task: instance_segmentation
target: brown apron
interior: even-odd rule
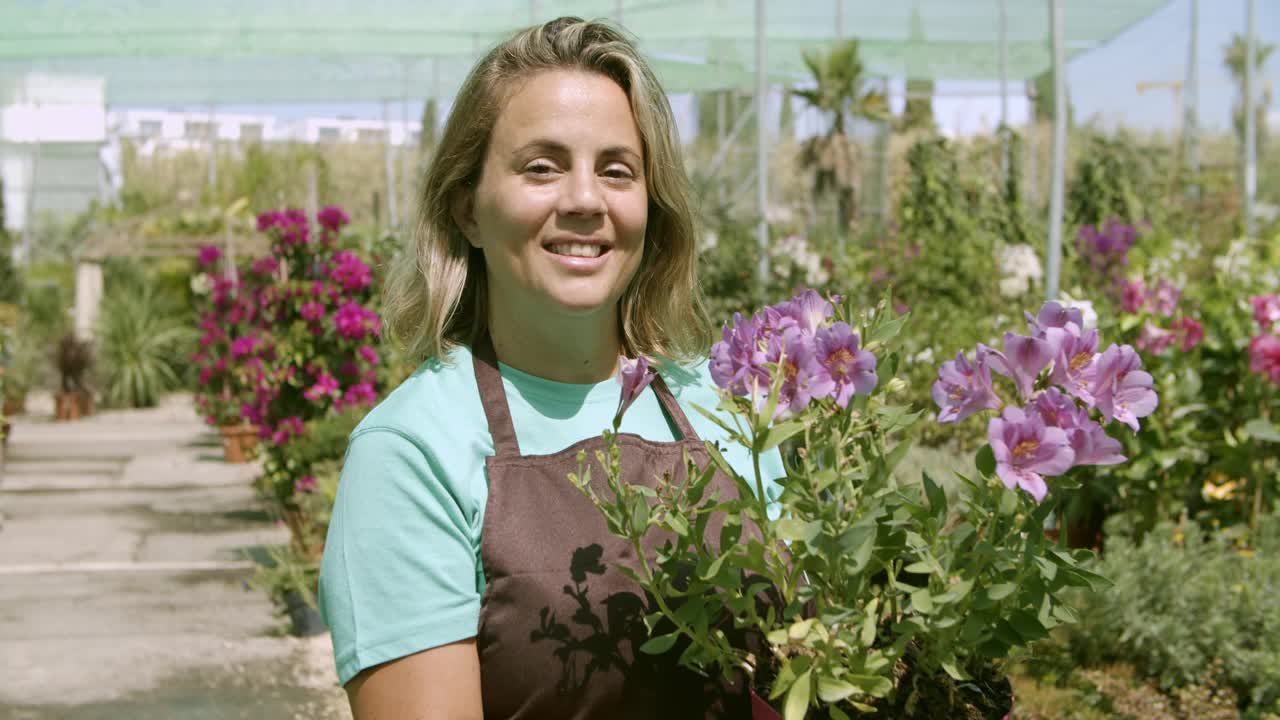
[[[617,563],[634,564],[634,552],[627,542],[611,534],[598,510],[566,478],[578,470],[577,454],[584,450],[597,480],[603,479],[594,452],[604,447],[600,437],[589,438],[550,455],[521,455],[491,343],[484,336],[473,350],[475,373],[496,453],[487,459],[488,497],[481,538],[481,558],[486,581],[477,637],[485,718],[493,719],[742,718],[752,718],[752,700],[742,676],[731,682],[705,678],[676,664],[684,643],[658,657],[637,651],[648,637],[641,618],[652,609],[643,592],[613,566]],[[654,486],[654,475],[671,470],[682,477],[685,451],[703,466],[709,461],[705,448],[661,377],[655,377],[651,386],[680,438],[673,442],[654,442],[626,432],[618,436],[623,482]],[[711,485],[724,497],[738,497],[731,479],[719,474]],[[650,555],[659,541],[651,532],[645,541]]]

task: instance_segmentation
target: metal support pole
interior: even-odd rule
[[[765,106],[767,101],[766,46],[765,0],[755,0],[755,68],[756,74],[755,105],[757,125],[756,140],[757,204],[759,215],[757,226],[757,241],[760,255],[757,270],[758,295],[763,302],[769,274],[768,245],[769,241],[769,225],[767,216],[768,202],[768,161],[766,135],[767,129]]]
[[[1028,100],[1031,110],[1028,115],[1025,145],[1023,153],[1026,157],[1026,175],[1025,190],[1028,206],[1033,208],[1038,202],[1039,195],[1038,190],[1038,126],[1034,107],[1035,89],[1033,81],[1025,81],[1024,86],[1024,93]]]
[[[716,91],[716,119],[717,155],[725,147],[728,103],[728,91],[722,88]],[[726,201],[726,185],[723,179],[717,181],[719,205],[723,207]]]
[[[1008,52],[1007,25],[1007,0],[999,0],[999,21],[998,26],[1000,97],[1000,125],[1001,129],[1000,150],[1001,170],[1003,178],[1007,180],[1009,172],[1008,113],[1008,74],[1007,70]]]
[[[395,169],[390,136],[389,101],[384,100],[382,106],[382,113],[384,133],[384,149],[386,180],[385,186],[386,190],[388,217],[388,225],[393,228],[398,226],[398,217]]]
[[[22,235],[22,261],[24,268],[29,269],[32,264],[34,225],[35,202],[42,150],[41,123],[36,123],[34,127],[34,142],[32,150],[29,178],[25,200]],[[39,118],[41,113],[41,105],[38,100],[35,104],[35,117]]]
[[[215,112],[216,106],[210,103],[208,110],[208,143],[209,151],[207,173],[207,186],[211,194],[216,190],[217,180],[217,127],[215,117]]]
[[[1244,183],[1243,226],[1246,237],[1253,237],[1255,233],[1254,213],[1257,179],[1256,154],[1256,143],[1255,92],[1254,88],[1256,51],[1255,0],[1246,0],[1246,38],[1243,106],[1245,117],[1243,160]]]
[[[1050,0],[1051,38],[1055,101],[1054,108],[1052,147],[1052,172],[1049,203],[1049,233],[1047,253],[1046,298],[1050,300],[1058,299],[1059,291],[1064,201],[1064,172],[1065,168],[1067,96],[1066,88],[1063,38],[1064,34],[1062,0]]]
[[[1190,20],[1190,37],[1187,64],[1184,113],[1184,131],[1185,160],[1192,173],[1199,173],[1198,140],[1198,111],[1199,89],[1198,52],[1198,12],[1199,0],[1190,0],[1191,15]]]

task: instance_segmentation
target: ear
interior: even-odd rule
[[[450,213],[453,220],[464,236],[473,247],[480,248],[479,240],[474,217],[474,190],[469,186],[464,185],[455,190],[450,200]]]

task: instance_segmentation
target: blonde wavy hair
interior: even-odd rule
[[[535,74],[563,68],[597,73],[615,81],[627,94],[643,145],[649,207],[644,251],[641,263],[618,305],[624,353],[685,362],[705,355],[713,339],[696,277],[696,236],[690,203],[691,187],[681,158],[672,109],[655,75],[629,39],[609,24],[567,17],[522,30],[489,52],[470,72],[458,94],[418,198],[418,218],[408,248],[391,269],[383,304],[386,332],[405,349],[415,363],[428,358],[443,358],[457,344],[471,345],[486,328],[488,305],[485,263],[482,252],[468,244],[449,211],[456,193],[471,192],[479,181],[492,130],[514,87]]]

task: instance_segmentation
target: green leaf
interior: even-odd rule
[[[975,460],[976,466],[980,473],[987,476],[991,476],[995,474],[996,468],[996,461],[992,450],[989,443],[978,450]]]
[[[820,533],[822,525],[821,520],[814,520],[806,523],[794,518],[783,518],[777,521],[776,526],[778,537],[787,541],[801,541],[809,543]]]
[[[770,427],[765,435],[757,440],[759,447],[756,448],[757,452],[764,453],[776,447],[784,441],[804,430],[804,423],[797,421],[791,421],[778,424]]]
[[[1052,582],[1055,578],[1057,574],[1058,566],[1044,557],[1036,556],[1035,559],[1041,570],[1042,575],[1046,581]]]
[[[965,681],[971,678],[960,668],[955,664],[955,658],[941,662],[941,667],[946,671],[949,676],[958,681]]]
[[[992,600],[1000,600],[1010,595],[1016,590],[1016,586],[1011,583],[999,583],[989,587],[987,591],[988,597]]]
[[[650,507],[645,497],[638,494],[633,496],[629,509],[630,513],[630,520],[633,530],[642,530],[647,527],[650,516]]]
[[[1021,638],[1028,642],[1044,639],[1050,636],[1037,617],[1024,610],[1017,610],[1009,618],[1009,622]]]
[[[842,535],[840,542],[842,547],[848,554],[848,558],[855,572],[865,569],[875,546],[877,531],[875,525],[860,525],[851,528]]]
[[[932,598],[927,588],[922,588],[911,593],[911,599],[912,607],[917,611],[924,614],[931,614],[934,609]]]
[[[704,573],[700,576],[702,580],[709,581],[718,575],[726,559],[733,553],[735,548],[732,547],[714,560]]]
[[[944,491],[932,480],[927,471],[922,471],[922,483],[932,511],[935,515],[944,516],[947,510],[946,496]]]
[[[679,637],[680,633],[678,631],[651,638],[640,647],[641,652],[649,654],[661,654],[666,652],[672,648]]]
[[[864,345],[879,342],[883,343],[897,336],[909,316],[903,315],[880,324],[869,333],[870,337],[864,342]]]
[[[845,675],[843,679],[856,687],[864,694],[876,697],[886,697],[893,688],[892,682],[888,679],[880,676],[864,675],[854,675]]]
[[[835,703],[841,701],[857,692],[857,688],[848,682],[834,678],[823,676],[818,679],[818,697],[823,701],[829,703]]]
[[[788,691],[784,709],[784,720],[803,720],[808,709],[811,691],[811,671],[806,671],[796,679]]]
[[[1249,435],[1255,439],[1268,442],[1280,443],[1280,429],[1263,418],[1255,418],[1244,425],[1244,429]]]

